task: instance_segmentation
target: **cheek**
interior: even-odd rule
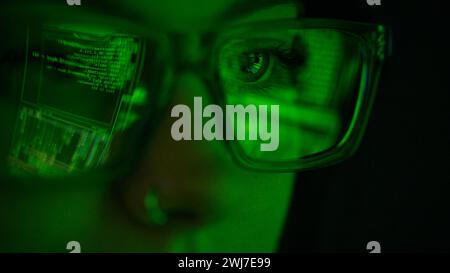
[[[280,222],[284,217],[284,215],[287,210],[290,201],[295,174],[274,174],[250,172],[237,167],[228,169],[227,175],[218,178],[216,190],[214,194],[217,201],[227,216],[234,217],[244,217],[254,219],[269,217],[270,218],[276,217]]]
[[[283,228],[289,205],[295,174],[256,174],[235,170],[217,181],[218,190],[215,195],[216,201],[224,213],[224,217],[220,220],[197,231],[197,247],[199,251],[236,252],[271,252],[276,250]]]
[[[7,194],[1,193],[1,207],[9,209],[1,211],[0,216],[2,220],[3,232],[3,236],[2,248],[17,251],[47,251],[66,252],[65,247],[66,243],[72,240],[87,241],[88,231],[93,230],[98,223],[103,205],[104,201],[104,190],[91,188],[90,190],[80,191],[50,190],[43,191],[30,189],[19,191],[12,191]]]

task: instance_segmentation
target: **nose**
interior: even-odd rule
[[[146,223],[159,225],[167,223],[168,219],[167,211],[182,211],[187,216],[204,210],[214,188],[213,179],[223,170],[225,165],[231,164],[231,160],[223,144],[218,142],[198,141],[193,140],[189,141],[183,140],[177,141],[172,138],[171,131],[172,124],[177,118],[171,118],[171,109],[176,105],[181,104],[188,105],[193,115],[194,107],[194,97],[202,97],[203,105],[212,103],[207,87],[200,77],[191,73],[185,73],[176,80],[173,89],[173,96],[166,110],[160,113],[160,120],[147,148],[143,159],[132,176],[126,182],[124,194],[125,204],[131,214],[137,219]]]

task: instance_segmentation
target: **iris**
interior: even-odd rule
[[[267,53],[259,52],[253,52],[251,53],[242,53],[239,59],[239,63],[240,71],[244,73],[241,76],[241,80],[248,82],[254,82],[260,79],[266,72],[268,68],[269,64],[269,57]]]

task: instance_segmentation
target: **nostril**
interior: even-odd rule
[[[161,207],[159,203],[159,199],[157,194],[156,191],[152,190],[150,191],[149,191],[145,198],[145,206],[148,216],[150,223],[151,224],[159,226],[164,225],[167,223],[167,215]]]
[[[156,191],[152,190],[146,196],[145,201],[145,205],[147,216],[147,224],[155,228],[159,227],[163,227],[165,228],[190,225],[194,225],[201,222],[201,217],[199,211],[192,207],[192,204],[188,203],[185,203],[173,205],[165,209],[161,204],[159,196]]]

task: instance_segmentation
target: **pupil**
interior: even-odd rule
[[[244,53],[242,56],[241,60],[241,64],[240,68],[242,72],[247,74],[246,77],[248,81],[254,81],[261,77],[264,72],[267,61],[264,54],[262,53]]]

